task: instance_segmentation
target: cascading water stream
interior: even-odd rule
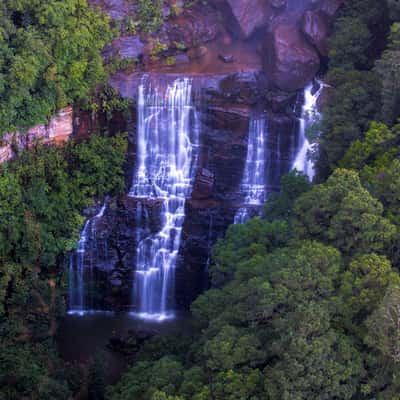
[[[145,319],[163,320],[174,316],[173,300],[175,277],[175,270],[181,239],[181,234],[185,216],[185,201],[190,194],[195,168],[197,164],[197,151],[199,136],[198,116],[192,102],[192,81],[187,78],[180,78],[169,84],[164,94],[144,80],[139,87],[138,108],[138,165],[130,193],[131,197],[142,199],[141,207],[147,199],[159,199],[162,203],[161,220],[161,228],[157,233],[149,235],[140,241],[137,246],[136,267],[133,288],[132,299],[135,309],[133,314]]]
[[[243,205],[237,212],[235,216],[234,223],[245,223],[251,216],[250,210],[258,208],[265,202],[266,192],[266,176],[265,172],[266,154],[266,136],[267,132],[266,127],[265,117],[256,116],[250,119],[247,153],[244,172],[241,185],[241,190],[245,195],[245,200]]]
[[[106,208],[106,200],[100,210],[95,216],[87,220],[86,221],[84,227],[81,232],[76,251],[70,255],[69,264],[69,314],[83,315],[89,310],[86,303],[86,296],[87,294],[85,289],[86,285],[85,279],[86,277],[86,258],[88,241],[95,236],[96,228],[96,222],[104,215]],[[90,261],[90,266],[93,266]]]
[[[304,89],[304,101],[301,112],[299,136],[299,144],[297,154],[292,166],[292,168],[307,175],[311,183],[315,174],[314,164],[310,156],[314,149],[315,144],[311,144],[307,138],[306,133],[307,129],[320,119],[320,114],[317,108],[317,102],[324,86],[321,82],[318,82],[320,86],[318,90],[313,94],[313,82]]]

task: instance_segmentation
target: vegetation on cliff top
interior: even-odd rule
[[[29,128],[38,123],[46,122],[56,110],[79,101],[86,101],[97,84],[104,82],[106,76],[101,55],[104,45],[111,40],[112,36],[108,17],[90,7],[85,0],[2,0],[0,4],[0,132],[6,132]]]

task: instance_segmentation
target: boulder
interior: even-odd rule
[[[319,52],[322,56],[328,56],[328,48],[327,39],[330,32],[329,25],[327,19],[321,12],[315,11],[306,11],[303,16],[301,23],[301,27],[302,31],[310,43],[316,47]]]
[[[323,13],[330,18],[333,19],[341,6],[343,2],[343,0],[322,0],[318,8]]]
[[[169,47],[172,47],[177,44],[182,45],[188,48],[196,47],[214,40],[223,30],[221,21],[218,18],[213,8],[202,5],[204,6],[195,6],[185,9],[178,17],[164,23],[157,36],[163,35],[167,36],[170,43]]]
[[[264,27],[267,23],[269,18],[272,14],[269,4],[264,0],[226,0],[229,6],[235,19],[239,25],[241,33],[244,38],[248,38],[258,29]]]
[[[285,91],[289,92],[299,90],[312,80],[319,69],[320,64],[320,60],[316,50],[309,44],[296,26],[292,24],[284,23],[277,23],[272,28],[268,35],[264,44],[263,53],[263,62],[267,78],[271,85]]]

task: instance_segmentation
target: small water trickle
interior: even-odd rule
[[[266,177],[265,173],[266,153],[266,137],[267,133],[265,117],[256,116],[251,118],[249,127],[249,131],[247,153],[244,172],[241,184],[240,189],[245,195],[245,200],[243,206],[237,210],[234,220],[234,224],[243,223],[249,219],[251,215],[250,211],[260,207],[265,202],[266,194]]]
[[[87,219],[81,232],[79,240],[77,245],[77,249],[70,255],[69,262],[69,307],[68,314],[75,315],[84,315],[88,312],[90,312],[90,305],[88,301],[86,288],[87,284],[86,280],[92,280],[93,276],[87,277],[87,268],[91,269],[93,263],[90,259],[91,255],[88,251],[88,241],[94,239],[96,234],[96,227],[97,221],[103,217],[106,209],[106,200],[99,211],[94,217]],[[88,256],[90,260],[86,260]]]
[[[292,168],[307,175],[311,183],[315,175],[314,161],[311,159],[311,155],[315,150],[315,144],[310,143],[306,135],[308,129],[320,119],[320,114],[317,108],[317,101],[322,92],[324,85],[320,82],[318,82],[320,86],[318,90],[314,93],[313,90],[313,82],[304,89],[304,102],[302,107],[301,116],[299,120],[299,142],[295,159],[293,163]]]
[[[192,101],[192,83],[190,78],[180,78],[172,82],[163,94],[144,79],[139,88],[138,107],[138,165],[130,193],[131,197],[143,199],[141,207],[143,207],[147,199],[157,199],[161,201],[161,227],[159,231],[140,240],[137,246],[136,265],[132,295],[133,310],[132,314],[143,319],[162,321],[174,317],[174,300],[175,271],[181,240],[181,236],[185,215],[185,202],[191,191],[198,156],[199,126],[198,116]]]

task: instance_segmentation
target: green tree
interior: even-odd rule
[[[321,240],[333,245],[346,254],[363,253],[374,251],[383,251],[389,244],[396,232],[395,226],[382,216],[383,212],[383,206],[379,201],[373,198],[361,184],[358,174],[354,171],[337,169],[325,184],[318,185],[300,197],[295,204],[294,211],[297,218],[296,224],[299,234]]]
[[[342,278],[342,282],[340,290],[340,294],[344,304],[343,315],[349,320],[348,324],[352,325],[356,325],[356,330],[360,331],[358,325],[362,324],[365,320],[380,304],[386,291],[391,284],[396,285],[400,285],[400,276],[392,267],[390,262],[386,257],[377,255],[372,253],[372,254],[358,256],[353,260],[350,263]],[[363,325],[361,328],[361,334],[365,328]]]
[[[87,102],[94,88],[100,83],[105,82],[106,76],[103,66],[101,51],[104,46],[112,37],[108,17],[87,4],[86,0],[17,0],[4,0],[0,6],[0,132],[23,130],[38,123],[46,122],[56,110],[78,101]]]
[[[382,119],[391,126],[399,116],[400,98],[399,92],[400,90],[400,23],[398,22],[392,25],[389,40],[389,44],[382,56],[376,63],[376,70],[380,77],[382,82]]]

